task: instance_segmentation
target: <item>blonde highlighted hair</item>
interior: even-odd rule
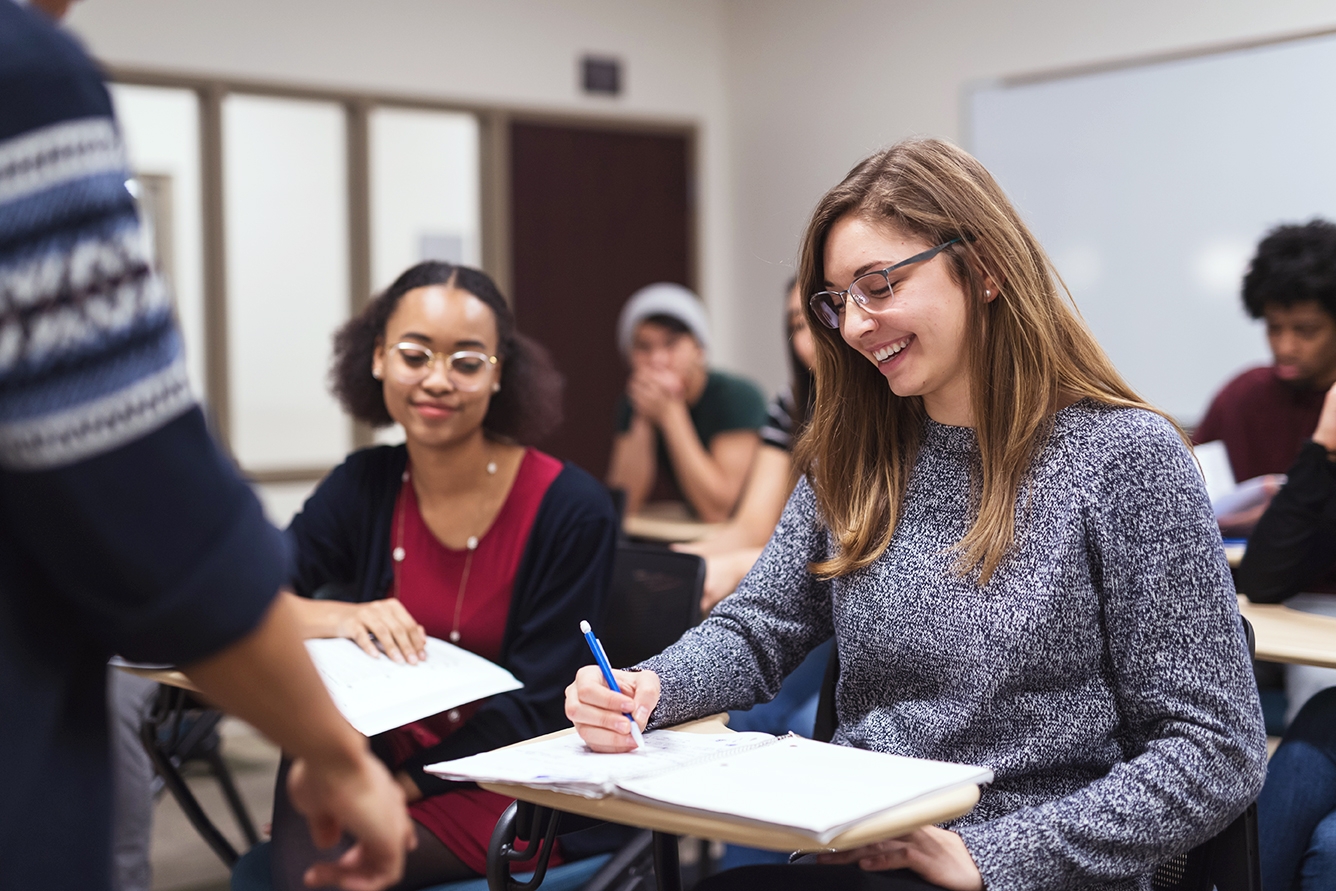
[[[891,226],[933,245],[960,238],[941,255],[967,299],[966,345],[973,415],[981,462],[972,490],[976,513],[958,548],[958,569],[963,575],[978,570],[980,584],[986,584],[1014,544],[1016,500],[1032,463],[1048,438],[1057,409],[1083,397],[1110,405],[1151,409],[1121,378],[1076,311],[1052,264],[1000,187],[982,165],[965,151],[935,138],[903,141],[862,161],[819,202],[805,233],[800,256],[799,285],[806,296],[825,288],[824,250],[831,227],[849,214]],[[822,515],[834,535],[835,553],[814,565],[811,570],[823,579],[845,575],[876,561],[890,543],[922,437],[926,415],[920,396],[896,397],[876,367],[844,342],[839,331],[823,326],[808,305],[806,310],[817,347],[814,415],[796,448],[796,466],[808,474]],[[1001,287],[994,300],[984,298],[985,278]]]

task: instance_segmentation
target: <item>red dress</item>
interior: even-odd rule
[[[482,535],[468,567],[469,572],[462,602],[458,593],[469,551],[447,548],[427,527],[406,470],[390,531],[392,549],[403,544],[403,559],[394,563],[399,600],[430,636],[449,641],[459,604],[458,646],[495,662],[499,657],[511,602],[513,582],[542,498],[563,468],[560,461],[533,449],[526,450],[513,485],[490,528]],[[477,788],[464,788],[425,798],[409,806],[410,816],[438,837],[463,863],[480,874],[486,874],[486,850],[496,822],[512,800]],[[394,763],[401,763],[414,753],[437,744],[466,723],[480,705],[480,701],[430,717],[389,732],[386,737]],[[552,864],[561,863],[559,846],[554,850]]]

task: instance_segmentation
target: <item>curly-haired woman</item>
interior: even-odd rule
[[[517,332],[509,307],[487,275],[466,267],[428,261],[408,269],[336,336],[332,388],[351,415],[376,427],[398,422],[406,433],[405,445],[358,450],[322,482],[287,530],[294,555],[292,584],[307,637],[347,637],[372,655],[412,663],[421,658],[426,634],[447,640],[509,668],[525,687],[399,728],[373,739],[373,747],[392,770],[408,798],[418,840],[399,888],[410,889],[485,873],[485,851],[492,828],[509,801],[492,793],[425,775],[423,765],[484,751],[561,728],[563,680],[588,660],[577,622],[599,615],[608,586],[617,528],[611,499],[602,485],[581,470],[529,447],[560,423],[561,380],[543,349]],[[336,855],[317,851],[285,796],[281,775],[274,819],[273,872],[278,890],[303,888],[302,876],[314,860]]]
[[[567,692],[567,712],[588,744],[604,752],[630,749],[627,714],[659,726],[767,700],[808,652],[833,635],[839,660],[834,743],[903,755],[986,765],[996,776],[971,813],[948,824],[799,866],[752,867],[713,875],[702,888],[895,888],[934,885],[965,891],[1053,888],[1149,889],[1157,865],[1225,828],[1260,789],[1266,765],[1261,714],[1232,584],[1203,484],[1180,432],[1129,390],[1062,294],[1044,252],[996,182],[972,156],[941,141],[914,139],[866,159],[820,201],[804,238],[799,277],[816,341],[816,397],[795,461],[806,471],[757,565],[703,623],[637,671],[618,676],[631,696],[615,694],[583,668]]]

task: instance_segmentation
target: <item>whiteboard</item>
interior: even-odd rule
[[[1095,335],[1131,385],[1147,399],[1189,425],[1200,421],[1215,390],[1242,368],[1270,362],[1262,323],[1249,319],[1241,303],[1241,280],[1258,241],[1271,226],[1322,216],[1336,221],[1336,35],[1323,35],[1245,49],[1031,82],[984,84],[966,93],[970,150],[991,170],[1049,253]]]

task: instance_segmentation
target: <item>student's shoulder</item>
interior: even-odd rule
[[[754,401],[764,406],[766,400],[762,391],[759,386],[747,378],[733,373],[712,369],[709,373],[708,386],[718,394],[733,399],[740,399]]]
[[[1095,464],[1129,469],[1141,463],[1151,463],[1186,454],[1186,447],[1179,428],[1165,416],[1144,408],[1117,406],[1086,399],[1061,410],[1055,420],[1054,432],[1058,439],[1067,443],[1069,448]]]
[[[48,20],[38,11],[8,2],[0,5],[0,141],[58,123],[93,117],[112,117],[110,100],[96,66],[73,38]]]
[[[363,448],[349,454],[342,463],[333,468],[320,484],[319,488],[327,491],[362,490],[386,485],[402,474],[407,458],[406,447],[402,445],[382,445]]]
[[[1258,366],[1244,371],[1227,382],[1218,392],[1212,403],[1244,403],[1259,399],[1270,399],[1279,383],[1271,366]]]
[[[617,518],[611,495],[606,486],[580,467],[568,461],[561,461],[541,452],[535,452],[540,458],[559,464],[560,468],[545,492],[540,510],[552,521],[563,524],[595,521],[616,523]]]
[[[767,402],[761,389],[747,378],[722,371],[711,370],[707,384],[707,395],[711,411],[717,415],[717,425],[722,429],[758,429],[765,424],[767,416]]]

